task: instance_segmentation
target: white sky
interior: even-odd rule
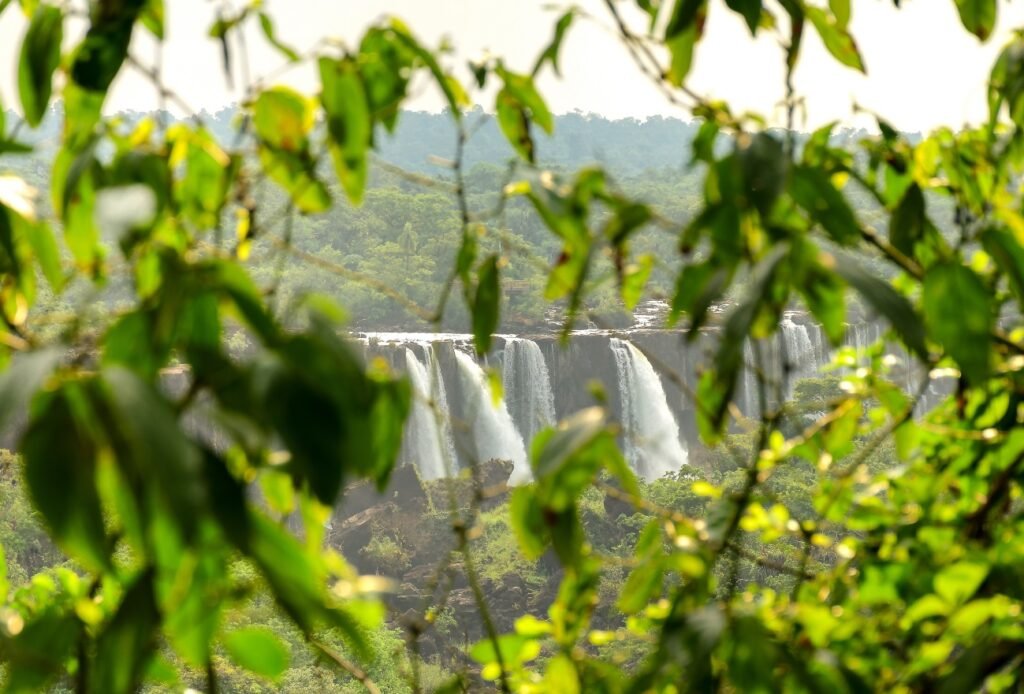
[[[865,78],[828,57],[808,26],[795,86],[807,103],[806,129],[836,118],[850,124],[854,101],[883,115],[902,131],[924,131],[941,124],[958,125],[983,119],[985,112],[985,83],[990,66],[1013,28],[1024,26],[1024,2],[999,3],[1000,20],[996,36],[984,45],[961,29],[952,0],[908,0],[898,12],[889,0],[856,0],[851,24],[869,72]],[[277,22],[278,36],[302,52],[323,36],[338,37],[354,45],[367,25],[386,13],[401,16],[427,45],[435,45],[447,35],[458,52],[447,61],[468,84],[465,60],[488,51],[505,57],[511,69],[526,71],[549,40],[556,14],[541,0],[265,0]],[[660,115],[689,117],[671,104],[632,66],[624,49],[603,29],[592,22],[577,21],[562,49],[562,81],[549,74],[540,83],[553,112],[561,113],[577,109],[614,118]],[[781,118],[776,107],[781,97],[783,58],[776,38],[766,35],[753,42],[743,23],[718,0],[713,0],[705,37],[698,50],[689,85],[700,93],[728,100],[736,110],[754,110]],[[210,0],[167,0],[168,27],[164,58],[166,80],[191,106],[212,111],[241,99],[239,90],[229,90],[222,72],[219,44],[205,35],[218,5]],[[26,23],[15,5],[0,18],[0,98],[6,107],[16,107],[17,48]],[[153,89],[134,73],[119,77],[108,105],[113,109],[148,110],[156,105]],[[252,26],[248,41],[254,76],[273,72],[283,62]],[[310,90],[315,89],[311,70],[298,69],[277,80]],[[442,105],[432,89],[410,102],[411,109],[436,110]],[[137,36],[132,52],[144,59],[153,55],[152,43]],[[601,0],[580,0],[580,4],[608,23]],[[489,108],[486,94],[481,104]]]

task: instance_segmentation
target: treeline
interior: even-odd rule
[[[404,111],[393,134],[377,132],[378,154],[363,205],[350,206],[337,186],[331,191],[337,203],[324,214],[307,216],[289,212],[286,193],[255,176],[253,192],[265,210],[276,210],[244,247],[236,240],[234,208],[225,210],[221,233],[205,240],[231,253],[242,253],[266,292],[272,292],[283,315],[297,299],[312,292],[329,296],[345,307],[354,328],[408,330],[429,328],[446,284],[451,282],[463,224],[453,171],[457,133],[447,115]],[[525,178],[540,186],[537,170],[571,171],[594,164],[616,172],[615,188],[654,207],[658,218],[633,237],[628,261],[652,266],[646,296],[672,301],[678,272],[680,233],[694,217],[703,197],[704,171],[691,165],[693,141],[699,131],[696,123],[667,118],[611,120],[599,116],[576,113],[557,116],[553,136],[537,132],[538,170],[519,165],[492,116],[477,108],[469,114],[462,173],[471,223],[479,234],[480,255],[500,250],[508,260],[502,275],[514,289],[504,297],[501,330],[528,332],[556,327],[562,308],[544,300],[549,270],[558,259],[560,244],[525,198],[500,196],[505,184]],[[134,298],[132,280],[112,271],[102,291],[85,282],[52,301],[43,300],[34,310],[80,316],[84,307],[99,315]],[[601,257],[595,265],[581,323],[626,328],[631,322],[616,285],[615,258]],[[63,115],[55,106],[30,137],[37,150],[32,155],[4,157],[7,165],[47,194],[50,173],[47,165],[56,150]],[[235,107],[199,114],[200,120],[215,137],[226,142],[234,137]],[[886,222],[873,199],[848,185],[846,193],[862,219],[881,228]],[[467,331],[469,318],[463,301],[447,301],[440,325],[447,330]],[[168,114],[121,113],[125,129],[148,117],[166,128],[176,121]],[[854,141],[865,133],[840,130],[833,139]],[[946,220],[936,215],[936,223],[952,232],[952,209]],[[605,216],[598,207],[591,223],[599,231]],[[8,129],[17,128],[17,116],[8,112]],[[119,241],[111,235],[106,240],[112,249]],[[333,180],[326,161],[324,179]],[[723,139],[715,147],[729,146]]]

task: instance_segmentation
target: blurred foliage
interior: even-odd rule
[[[606,1],[607,19],[646,79],[700,120],[690,149],[699,185],[693,206],[663,210],[678,179],[622,181],[603,163],[566,158],[556,171],[542,164],[557,123],[534,81],[545,70],[557,71],[563,38],[590,15],[569,7],[558,19],[549,44],[529,73],[490,55],[458,79],[446,47],[428,48],[400,19],[382,17],[352,47],[321,41],[308,56],[289,46],[259,2],[221,7],[208,36],[221,47],[226,80],[246,74],[245,27],[253,25],[285,61],[316,63],[319,87],[310,95],[279,85],[249,84],[240,116],[224,134],[201,113],[173,124],[161,114],[128,120],[106,114],[107,90],[122,70],[138,69],[180,110],[185,100],[132,50],[135,33],[164,40],[163,0],[75,3],[0,1],[0,12],[23,12],[27,24],[16,73],[23,124],[0,128],[0,166],[28,150],[55,97],[64,108],[59,137],[29,173],[0,175],[0,429],[28,413],[17,434],[18,473],[6,457],[3,489],[16,530],[3,529],[9,569],[0,583],[0,640],[6,689],[127,692],[150,686],[254,689],[256,678],[291,689],[466,689],[484,679],[507,691],[1004,691],[1020,689],[1024,536],[1021,530],[1024,229],[1018,185],[1024,161],[1024,39],[1016,33],[992,67],[988,123],[909,138],[879,116],[876,135],[843,138],[832,124],[798,138],[793,77],[806,33],[815,32],[839,67],[864,71],[847,0]],[[439,545],[440,574],[458,577],[481,624],[448,683],[417,655],[421,635],[447,612],[428,606],[400,635],[385,624],[382,577],[362,576],[325,539],[333,507],[352,481],[388,488],[411,401],[410,384],[379,362],[364,364],[343,336],[344,308],[308,289],[307,264],[348,280],[339,297],[349,315],[379,324],[404,320],[359,292],[370,289],[435,328],[450,319],[472,331],[477,352],[486,353],[507,302],[533,321],[556,300],[564,334],[593,309],[608,321],[658,287],[690,337],[711,325],[714,307],[727,305],[714,358],[703,364],[693,403],[708,459],[649,485],[636,480],[619,450],[618,427],[603,406],[582,410],[534,439],[532,481],[495,503],[476,464],[467,473],[469,504],[448,493],[451,545]],[[784,130],[691,91],[686,82],[711,12],[736,12],[753,35],[775,37],[787,63]],[[800,385],[803,413],[777,394],[762,349],[789,309],[805,308],[838,347],[855,306],[883,317],[890,331],[863,355],[838,350],[839,379]],[[453,137],[444,176],[384,164],[394,184],[370,185],[409,96],[429,86],[444,99]],[[929,373],[955,377],[955,390],[929,413],[917,412],[921,396],[893,385],[897,358],[882,343],[897,343]],[[467,146],[485,116],[469,106],[489,93],[508,169],[471,171]],[[547,604],[510,620],[489,606],[486,585],[516,577]],[[758,371],[759,420],[738,417],[733,403],[747,343]],[[955,0],[965,30],[986,41],[997,23],[996,0]],[[403,537],[379,535],[364,554],[383,573],[405,568]],[[209,436],[186,425],[201,406],[215,427]],[[529,245],[537,272],[511,263],[524,239]],[[502,301],[511,280],[525,281],[526,298]],[[89,304],[107,286],[120,289],[111,303]],[[413,195],[401,180],[431,189]],[[260,482],[266,504],[249,491]]]

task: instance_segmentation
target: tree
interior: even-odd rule
[[[19,176],[0,176],[1,425],[23,407],[30,417],[18,444],[26,487],[53,540],[77,566],[13,592],[3,585],[3,651],[8,689],[36,691],[59,677],[81,691],[127,692],[166,673],[168,653],[202,672],[214,690],[220,651],[269,678],[281,676],[288,650],[264,630],[225,628],[224,611],[256,585],[265,585],[281,611],[322,655],[372,690],[372,678],[319,637],[327,627],[342,635],[357,659],[372,660],[365,625],[379,620],[375,582],[360,581],[341,556],[322,545],[324,521],[346,482],[366,478],[383,487],[391,474],[411,396],[403,378],[357,361],[340,335],[340,309],[313,295],[282,308],[276,279],[261,289],[245,264],[255,242],[302,259],[291,240],[296,223],[330,209],[340,195],[357,206],[364,198],[377,132],[395,128],[414,79],[430,79],[448,103],[456,137],[451,177],[432,183],[453,197],[458,213],[458,249],[435,308],[420,317],[440,324],[455,287],[470,314],[477,351],[487,352],[498,324],[503,269],[501,216],[507,204],[524,199],[546,223],[560,251],[547,274],[546,300],[564,302],[566,332],[578,317],[602,267],[612,274],[627,308],[637,303],[657,261],[630,248],[641,228],[669,234],[683,254],[671,308],[692,335],[707,324],[712,303],[739,291],[695,398],[703,437],[713,444],[726,433],[746,338],[752,338],[763,414],[743,446],[726,446],[738,469],[719,486],[697,479],[692,489],[709,500],[701,517],[647,503],[615,444],[616,428],[601,408],[581,412],[539,437],[532,460],[535,482],[513,492],[510,518],[528,560],[553,550],[564,576],[546,620],[524,615],[513,633],[498,633],[481,589],[472,547],[479,508],[453,519],[455,545],[488,635],[468,652],[503,690],[603,691],[692,690],[1000,690],[1020,687],[1023,438],[1019,423],[1024,345],[1018,319],[1024,294],[1024,226],[1017,183],[1024,163],[1024,38],[1014,37],[991,70],[989,123],[957,132],[943,128],[913,143],[879,117],[879,135],[842,145],[826,126],[797,143],[792,77],[805,31],[815,31],[838,64],[862,70],[846,0],[820,5],[800,0],[633,2],[648,22],[638,26],[611,0],[604,7],[637,65],[667,96],[702,119],[691,150],[706,174],[702,203],[682,229],[626,193],[599,166],[554,174],[537,170],[538,135],[554,122],[533,78],[558,67],[562,37],[590,15],[569,8],[531,74],[514,73],[497,57],[475,65],[465,85],[399,19],[368,27],[358,47],[320,46],[306,59],[280,40],[258,1],[221,17],[211,29],[230,73],[241,26],[253,21],[286,61],[315,61],[320,83],[314,96],[286,87],[253,85],[231,147],[202,118],[168,126],[159,115],[123,124],[102,114],[107,90],[122,69],[141,69],[172,102],[177,92],[130,50],[133,32],[164,38],[162,0],[89,3],[87,34],[63,55],[62,36],[75,11],[68,3],[18,2],[29,19],[18,70],[21,111],[28,128],[41,125],[58,83],[64,122],[50,175],[52,219]],[[804,305],[838,345],[851,292],[889,322],[891,337],[930,371],[955,374],[956,392],[922,420],[913,415],[929,379],[907,394],[885,379],[891,363],[879,346],[812,425],[787,437],[763,347],[789,306]],[[778,34],[787,62],[788,129],[781,133],[689,90],[686,79],[708,12],[739,12],[753,34]],[[595,487],[635,502],[656,518],[640,531],[631,572],[617,592],[622,628],[595,631],[590,624],[605,567],[579,519]],[[471,92],[495,84],[494,118],[517,158],[491,209],[469,208],[464,157]],[[93,320],[33,312],[40,291],[60,293],[75,279],[103,287],[123,264],[132,289],[125,309]],[[996,0],[955,0],[964,28],[983,40],[992,33]],[[770,482],[798,466],[815,473],[794,515]],[[222,446],[189,430],[186,416],[211,402]],[[865,224],[850,206],[853,194],[869,197],[890,223],[884,234]],[[227,354],[224,328],[242,325],[258,345],[248,358]],[[320,263],[401,303],[405,297],[379,280],[321,259]],[[893,444],[902,464],[875,474],[867,463],[880,446]],[[285,205],[269,210],[254,193],[265,179],[288,195]],[[32,148],[0,123],[2,157]],[[174,359],[188,365],[182,389],[160,387]],[[953,208],[958,238],[944,238],[931,216]],[[303,541],[282,529],[277,518],[300,510]],[[772,571],[772,580],[744,579],[742,562]],[[256,481],[270,507],[255,504],[246,488]],[[429,620],[409,628],[413,647]],[[754,535],[769,551],[751,551]],[[250,573],[231,570],[241,557]]]

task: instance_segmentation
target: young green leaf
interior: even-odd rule
[[[829,53],[841,63],[862,72],[865,70],[859,50],[852,36],[847,30],[845,24],[837,20],[836,16],[824,9],[812,6],[805,6],[804,11],[817,31]]]

